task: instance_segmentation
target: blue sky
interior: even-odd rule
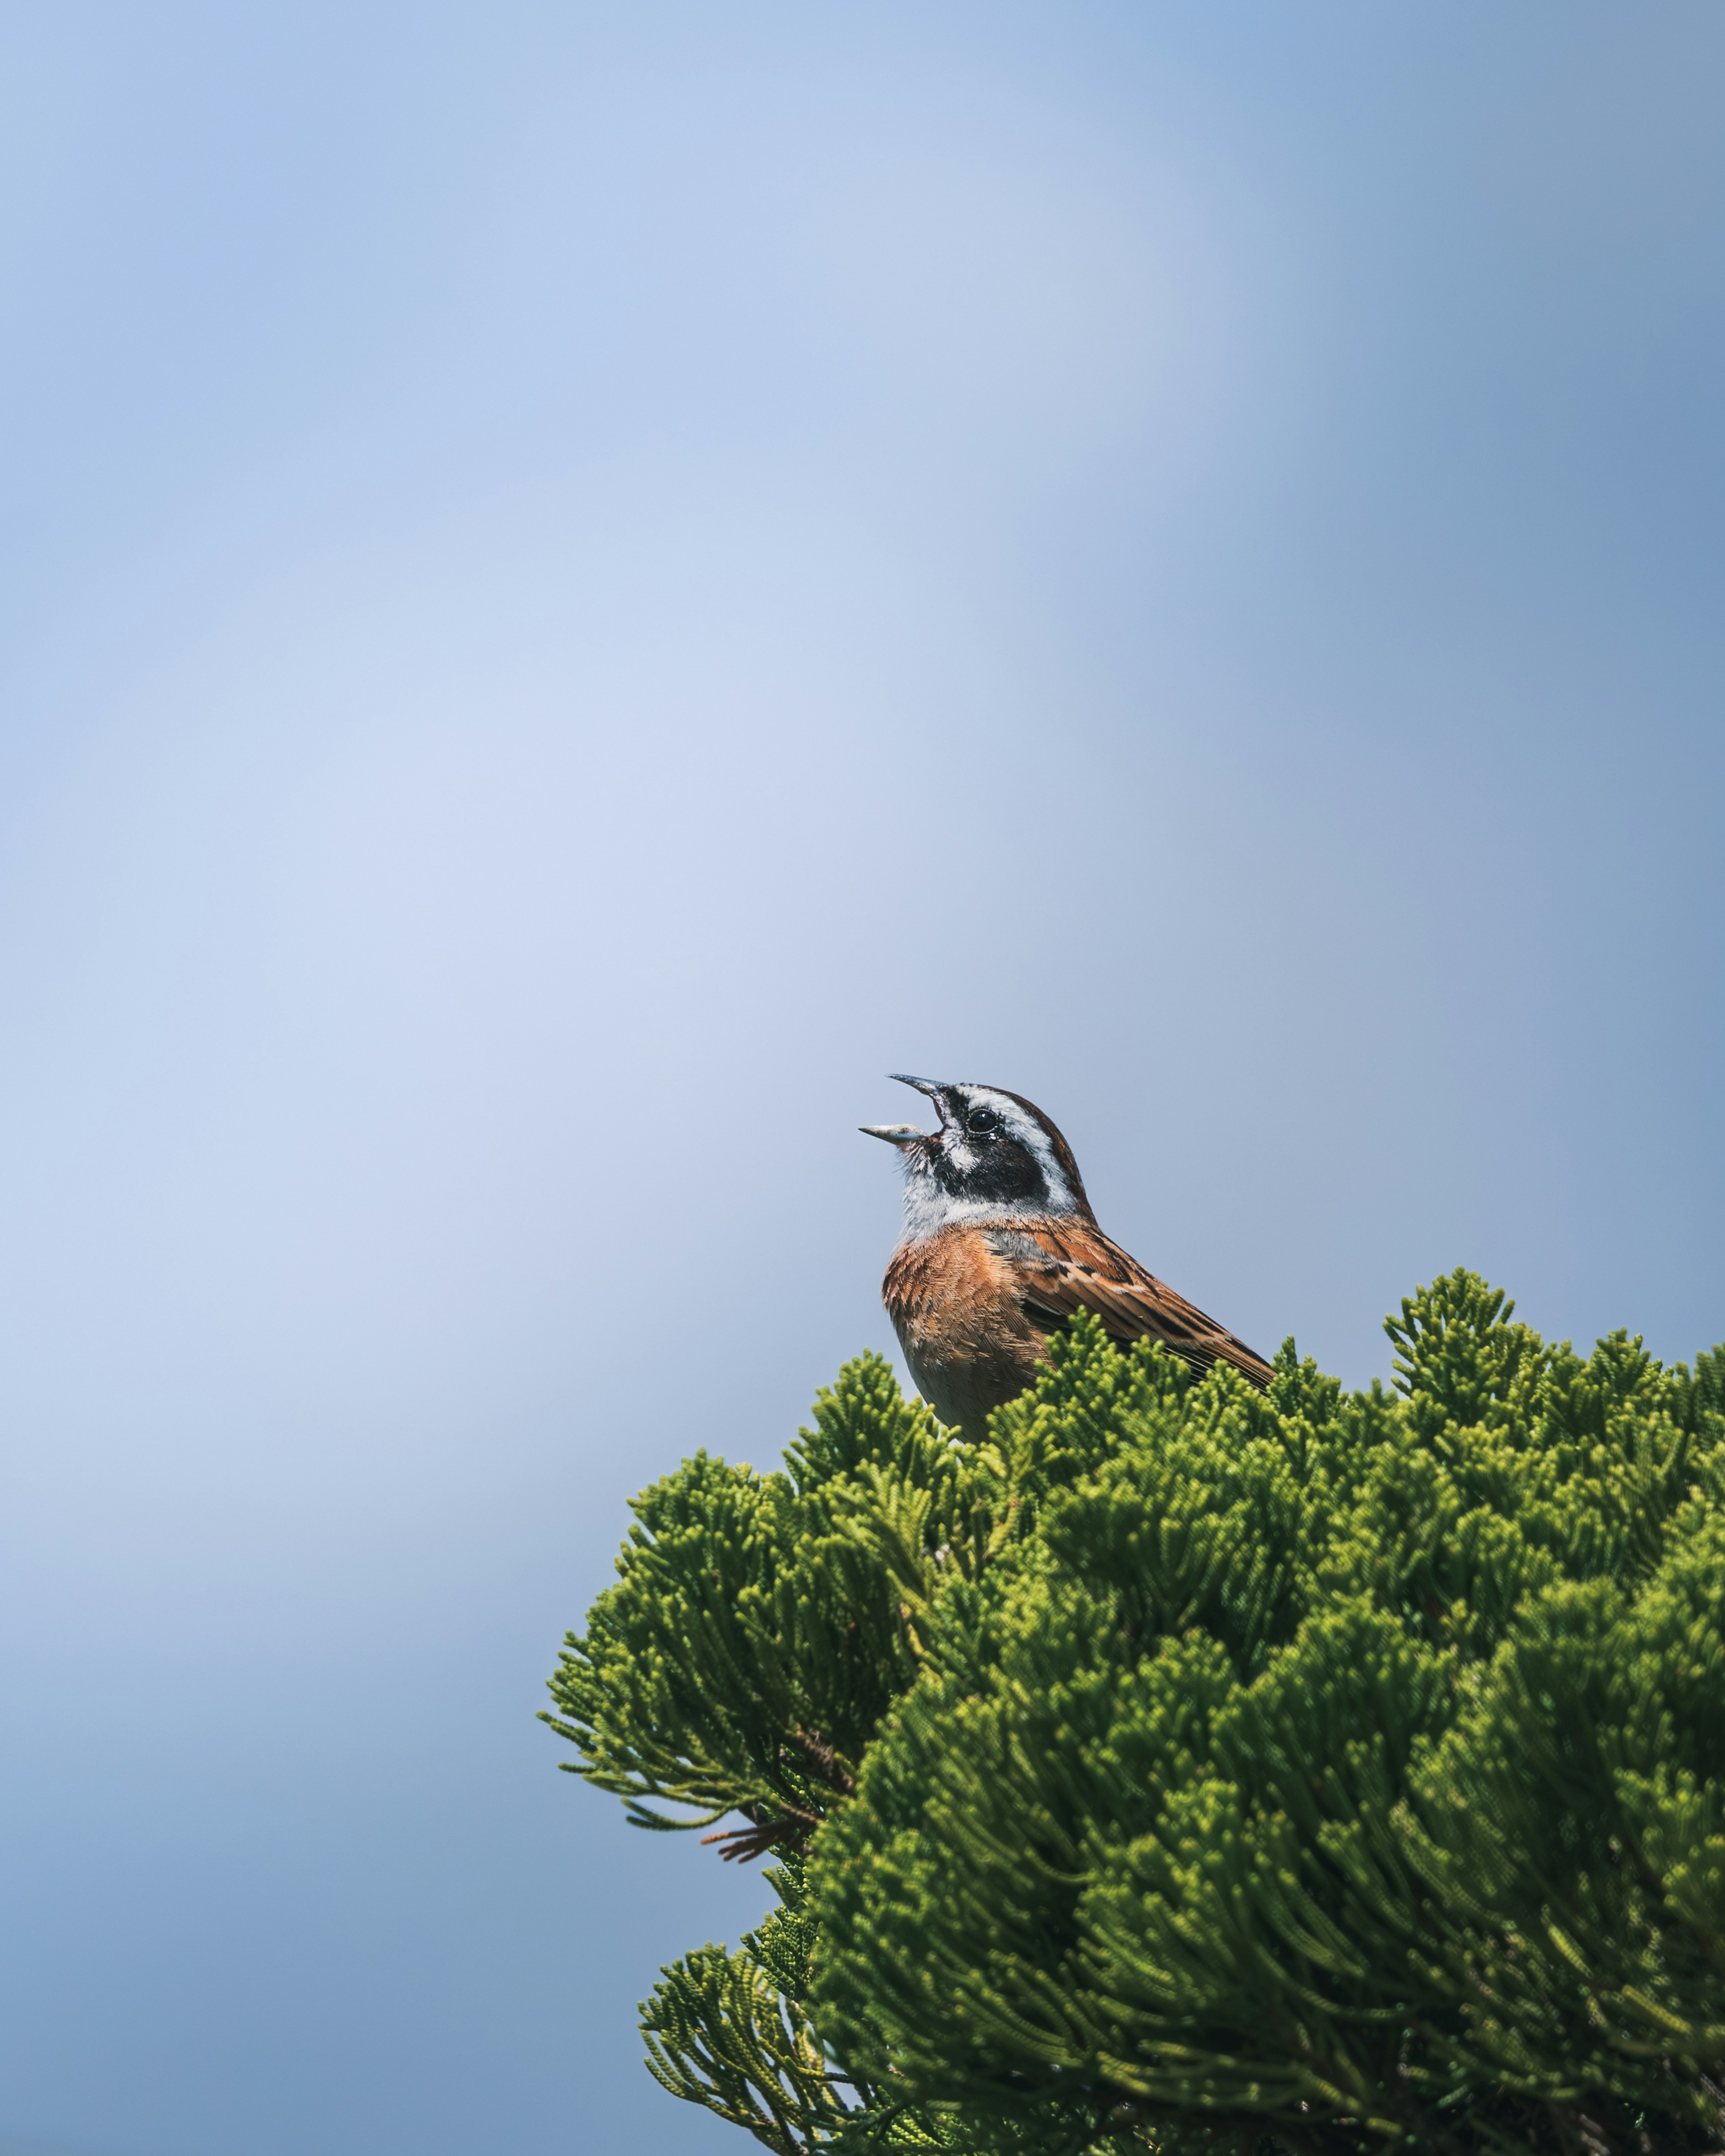
[[[0,521],[0,1203],[4,1203],[0,2146],[103,2156],[459,2156],[485,2149],[681,2156],[740,2141],[652,2087],[633,2012],[660,1961],[752,1920],[762,1890],[554,1772],[559,1748],[532,1719],[560,1636],[605,1582],[630,1492],[697,1445],[768,1463],[845,1354],[890,1343],[876,1286],[897,1223],[892,1162],[855,1127],[906,1112],[890,1069],[1003,1083],[1040,1101],[1071,1138],[1105,1228],[1260,1349],[1289,1334],[1351,1383],[1389,1369],[1378,1320],[1415,1282],[1470,1263],[1555,1337],[1627,1327],[1673,1358],[1725,1336],[1721,1150],[1725,465],[1725,18],[1714,5],[1365,6],[100,7],[0,18],[4,518]]]

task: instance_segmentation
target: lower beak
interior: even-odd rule
[[[921,1141],[930,1134],[908,1125],[859,1126],[862,1132],[900,1146],[906,1146]]]

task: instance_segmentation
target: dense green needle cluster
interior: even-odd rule
[[[1160,2152],[1704,2152],[1725,2143],[1725,1350],[1666,1370],[1620,1334],[1586,1358],[1543,1343],[1483,1281],[1460,1272],[1412,1296],[1393,1321],[1397,1387],[1348,1394],[1285,1346],[1267,1398],[1222,1366],[1202,1380],[1146,1342],[1122,1354],[1081,1319],[1034,1391],[994,1415],[985,1445],[953,1441],[870,1356],[847,1367],[776,1475],[697,1457],[642,1496],[619,1573],[563,1656],[552,1724],[581,1749],[576,1772],[622,1796],[643,1825],[711,1825],[734,1814],[727,1854],[775,1853],[776,1909],[736,1952],[706,1946],[668,1969],[643,2015],[654,2074],[787,2156],[888,2148],[1059,2156],[1124,2147]]]

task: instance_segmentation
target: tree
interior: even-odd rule
[[[1266,1397],[1223,1366],[1202,1379],[1145,1342],[1122,1353],[1081,1318],[1034,1390],[994,1415],[985,1445],[954,1441],[871,1355],[848,1365],[772,1475],[698,1455],[641,1496],[618,1573],[562,1656],[550,1722],[580,1751],[570,1770],[620,1797],[643,1827],[706,1829],[726,1857],[771,1856],[776,1907],[735,1952],[709,1944],[667,1969],[642,2015],[652,2072],[778,2151],[1197,2152],[1702,2152],[1725,2145],[1725,1348],[1667,1370],[1620,1332],[1583,1357],[1544,1342],[1478,1277],[1460,1271],[1409,1298],[1392,1321],[1396,1386],[1349,1394],[1285,1345]]]

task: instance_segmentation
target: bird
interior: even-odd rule
[[[882,1296],[914,1382],[940,1421],[975,1442],[985,1434],[988,1414],[1027,1389],[1046,1363],[1050,1337],[1082,1310],[1092,1312],[1117,1345],[1147,1337],[1200,1372],[1225,1362],[1261,1390],[1273,1374],[1262,1357],[1147,1270],[1100,1230],[1070,1145],[1048,1116],[1022,1096],[994,1086],[891,1075],[933,1102],[940,1127],[929,1132],[905,1123],[859,1127],[897,1147],[904,1173],[905,1228],[882,1281]]]

